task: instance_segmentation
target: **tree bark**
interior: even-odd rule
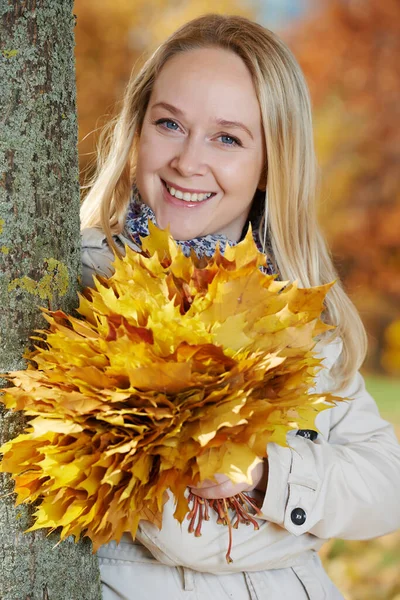
[[[0,372],[26,368],[22,356],[34,329],[46,326],[38,306],[58,308],[71,312],[76,305],[80,255],[76,98],[75,88],[73,0],[0,0],[0,307]],[[57,532],[46,537],[46,532],[23,533],[32,523],[31,510],[24,506],[14,508],[13,481],[4,476],[0,481],[0,600],[100,600],[101,596],[97,562],[88,539],[76,544],[70,538],[55,546],[59,540]],[[24,429],[22,416],[3,411],[0,416],[0,443],[4,442]]]

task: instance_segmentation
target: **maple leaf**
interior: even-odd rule
[[[96,278],[95,289],[88,289],[80,297],[80,320],[61,311],[42,310],[50,329],[37,331],[43,343],[28,355],[30,367],[5,375],[12,386],[5,390],[1,400],[9,409],[25,411],[28,421],[26,431],[3,445],[1,471],[12,473],[18,502],[38,502],[32,529],[61,527],[60,537],[89,535],[95,549],[128,531],[134,538],[141,518],[162,526],[161,514],[167,493],[173,493],[176,503],[175,517],[181,522],[188,511],[187,488],[222,472],[235,481],[248,481],[250,468],[265,455],[268,442],[286,445],[286,433],[293,428],[315,428],[316,414],[333,405],[334,397],[309,392],[323,363],[313,353],[317,335],[331,329],[320,319],[329,285],[300,290],[296,283],[280,282],[260,270],[267,258],[257,250],[250,231],[239,245],[227,248],[223,256],[218,247],[213,257],[185,256],[166,230],[162,232],[149,222],[150,235],[143,239],[141,254],[127,248],[125,257],[114,259],[115,274],[109,279]],[[245,497],[231,500],[242,520],[247,518],[242,503],[252,501]],[[214,505],[221,518],[221,504]]]

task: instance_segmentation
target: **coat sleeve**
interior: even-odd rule
[[[97,274],[108,278],[113,274],[114,270],[112,264],[114,260],[114,255],[108,244],[106,236],[103,231],[99,228],[92,227],[83,229],[81,235],[81,251],[82,273],[82,285],[85,287],[94,287],[93,276]],[[140,250],[133,242],[121,234],[114,236],[114,240],[123,255],[126,243],[135,250]]]
[[[295,536],[299,536],[306,532],[325,539],[334,537],[361,540],[384,535],[400,527],[400,448],[391,425],[381,418],[374,400],[366,390],[363,378],[358,372],[348,387],[339,395],[352,400],[340,403],[333,408],[318,415],[319,419],[329,418],[330,422],[327,436],[319,434],[315,442],[290,432],[288,439],[289,447],[281,447],[276,444],[268,444],[269,470],[269,481],[262,509],[265,519],[282,526]],[[331,391],[332,383],[329,373],[320,379],[317,392]]]
[[[81,235],[81,241],[82,283],[84,287],[94,287],[93,276],[98,274],[105,277],[109,277],[113,274],[112,264],[114,257],[112,250],[109,248],[105,234],[98,228],[85,228]]]

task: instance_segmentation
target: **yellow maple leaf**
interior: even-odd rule
[[[235,482],[248,481],[251,468],[266,454],[267,444],[272,441],[285,446],[287,432],[294,428],[315,429],[316,414],[332,405],[333,397],[309,393],[322,362],[312,354],[317,336],[331,328],[321,321],[325,297],[332,284],[300,290],[296,283],[280,282],[260,270],[267,260],[256,248],[250,231],[242,242],[210,257],[185,256],[166,230],[162,232],[150,223],[150,235],[142,240],[142,254],[127,248],[125,257],[115,259],[115,273],[110,279],[98,278],[93,288],[80,295],[80,320],[60,311],[43,310],[50,330],[39,332],[42,342],[28,357],[31,363],[28,369],[6,375],[12,386],[6,389],[1,399],[8,409],[25,411],[28,418],[27,431],[2,446],[3,459],[0,468],[14,477],[17,503],[39,501],[32,529],[61,527],[61,537],[88,535],[93,541],[94,550],[112,539],[119,540],[126,530],[135,536],[140,519],[147,519],[162,527],[161,514],[168,489],[176,501],[175,518],[182,522],[188,509],[186,488],[223,472]]]

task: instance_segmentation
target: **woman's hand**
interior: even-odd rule
[[[232,497],[242,492],[250,491],[256,489],[265,493],[267,487],[268,477],[268,460],[264,459],[258,463],[251,471],[250,476],[252,480],[252,484],[244,483],[234,484],[227,476],[220,474],[216,474],[215,478],[217,482],[209,480],[204,480],[199,486],[190,488],[191,492],[196,495],[206,499],[216,499]]]

